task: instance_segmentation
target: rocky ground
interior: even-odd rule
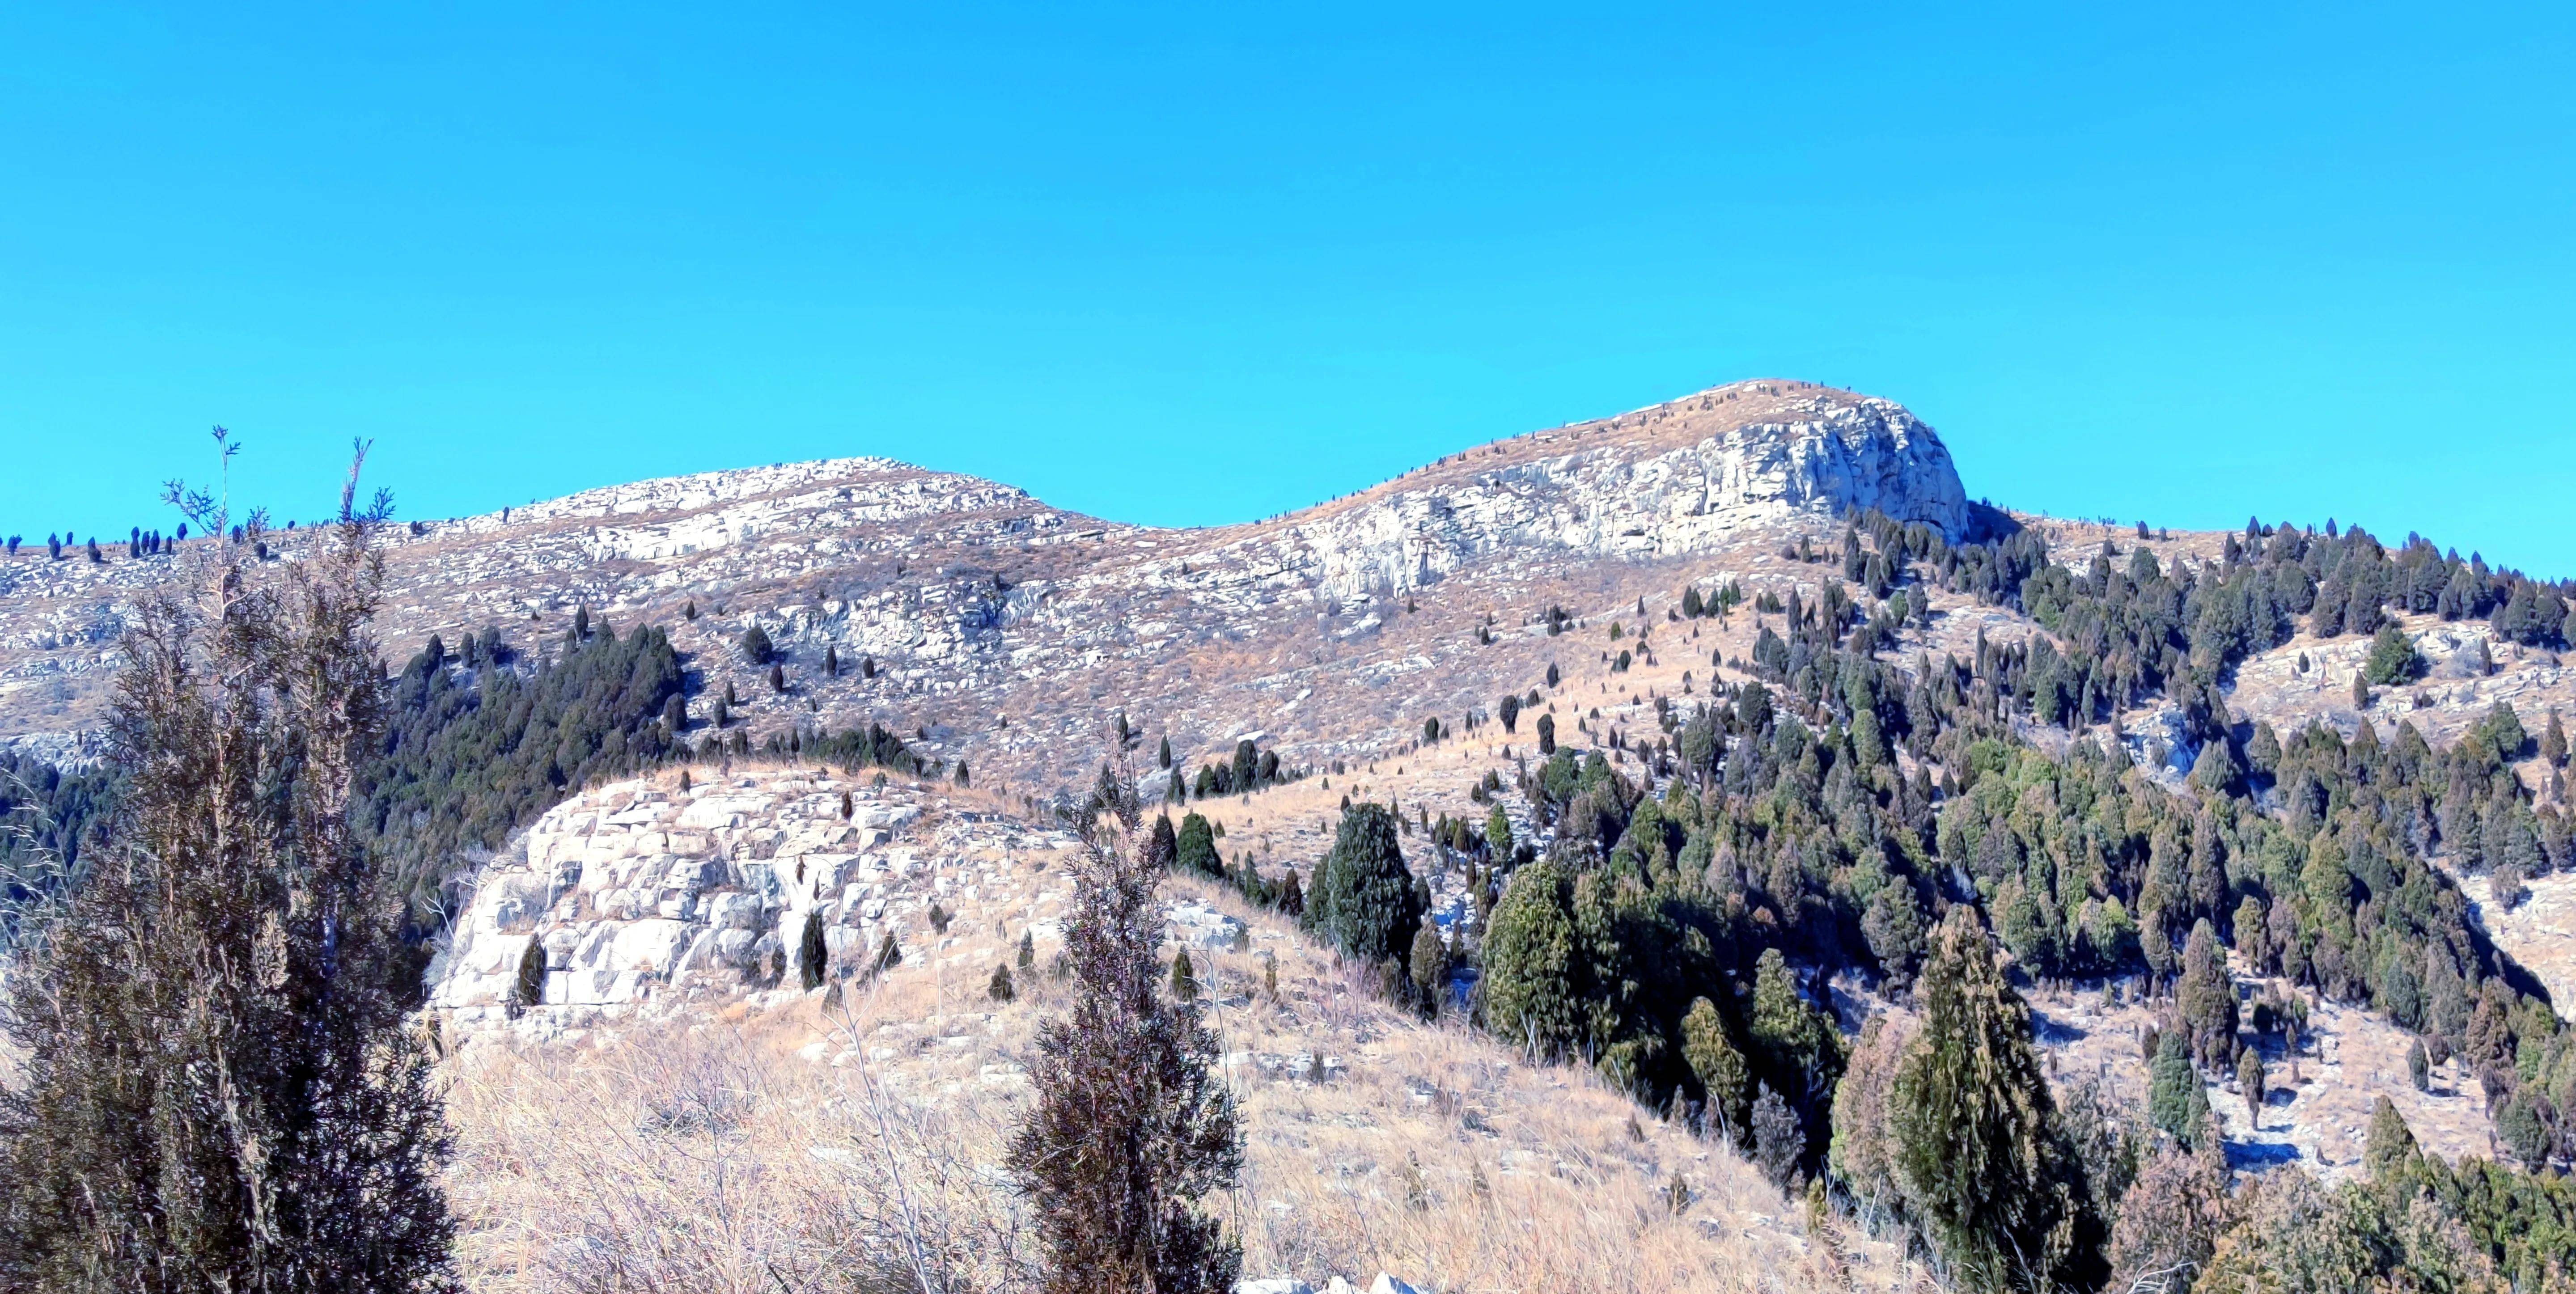
[[[2495,1156],[2483,1088],[2455,1057],[2434,1069],[2428,1092],[2413,1088],[2406,1057],[2414,1037],[2372,1014],[2314,998],[2297,1053],[2286,1052],[2279,1039],[2258,1039],[2248,1029],[2241,1037],[2265,1056],[2267,1098],[2260,1111],[2251,1109],[2231,1077],[2206,1088],[2233,1166],[2254,1172],[2294,1165],[2335,1181],[2357,1170],[2374,1101],[2384,1095],[2393,1102],[2425,1149],[2455,1162],[2464,1154]],[[2143,1107],[2148,1089],[2148,1062],[2140,1040],[2157,1023],[2160,1006],[2134,1000],[2134,984],[2126,996],[2093,985],[2081,991],[2047,990],[2032,993],[2035,1030],[2060,1081],[2087,1073],[2106,1083],[2112,1092]],[[2238,991],[2249,999],[2275,986],[2240,974]]]

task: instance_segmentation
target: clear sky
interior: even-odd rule
[[[1972,495],[2017,507],[2177,526],[2336,518],[2401,538],[2408,529],[2550,576],[2576,572],[2576,5],[1776,6],[1601,14],[1602,5],[1023,6],[266,5],[23,4],[0,7],[1,534],[168,525],[154,483],[207,471],[213,422],[244,437],[243,487],[290,517],[318,513],[353,435],[412,517],[458,515],[626,479],[790,459],[878,453],[1015,482],[1064,507],[1155,524],[1237,521],[1318,501],[1470,444],[1758,375],[1820,380],[1902,400],[1943,432]]]

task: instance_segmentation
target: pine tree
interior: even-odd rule
[[[23,931],[6,1021],[18,1072],[0,1093],[0,1288],[55,1290],[451,1290],[451,1221],[438,1178],[449,1145],[425,1045],[404,1022],[408,968],[397,934],[401,909],[350,821],[357,769],[382,737],[384,671],[368,629],[382,581],[376,534],[391,510],[386,494],[361,508],[353,463],[337,520],[293,564],[252,565],[237,548],[210,548],[188,580],[146,596],[132,621],[109,731],[128,784],[103,844],[87,855],[87,879]],[[172,486],[169,499],[218,532],[228,524],[214,498]]]
[[[1160,739],[1158,754],[1158,766],[1163,769],[1172,769],[1174,757],[1168,735]]]
[[[1200,994],[1194,967],[1187,949],[1182,948],[1171,965],[1170,978],[1170,991],[1175,1000],[1185,1004],[1195,1002]]]
[[[1008,966],[997,964],[987,986],[988,999],[996,1002],[1007,1003],[1015,1000],[1018,992]]]
[[[2047,1290],[2062,1285],[2091,1287],[2100,1229],[2083,1194],[2085,1186],[2057,1129],[2049,1084],[2031,1044],[2029,1009],[2005,978],[1991,939],[1967,908],[1954,908],[1939,930],[1917,991],[1923,1005],[1921,1041],[1898,1067],[1890,1118],[1898,1168],[1939,1249],[1964,1288],[1983,1290]]]
[[[2372,685],[2394,686],[2412,682],[2422,671],[2422,662],[2411,638],[2392,621],[2378,630],[2364,668],[2365,678]]]
[[[1087,824],[1065,945],[1075,996],[1068,1012],[1043,1024],[1029,1073],[1037,1094],[1029,1116],[1010,1144],[1007,1162],[1032,1213],[1043,1251],[1038,1288],[1056,1294],[1229,1294],[1240,1269],[1241,1251],[1199,1201],[1232,1186],[1244,1158],[1233,1101],[1211,1067],[1218,1047],[1195,1005],[1157,992],[1163,918],[1154,894],[1162,873],[1143,859],[1132,801]]]
[[[2266,1100],[2266,1071],[2260,1054],[2249,1046],[2240,1057],[2237,1074],[2240,1093],[2246,1101],[2252,1126],[2259,1129]]]
[[[1537,722],[1537,729],[1539,752],[1543,757],[1553,754],[1557,748],[1556,737],[1556,725],[1552,715],[1542,713]]]
[[[754,623],[745,630],[740,643],[741,654],[753,666],[760,666],[769,664],[775,651],[770,638],[759,624]]]
[[[1497,715],[1506,733],[1511,734],[1516,731],[1516,723],[1521,707],[1520,701],[1517,695],[1504,695],[1497,706]]]

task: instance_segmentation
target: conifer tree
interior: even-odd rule
[[[798,962],[799,982],[805,990],[810,991],[821,986],[825,980],[828,963],[828,956],[822,915],[818,912],[807,915],[799,942]]]
[[[1704,1116],[1713,1131],[1742,1147],[1750,1137],[1751,1077],[1742,1053],[1734,1044],[1714,1003],[1705,997],[1696,998],[1681,1022],[1683,1058],[1702,1088],[1706,1102]]]
[[[1922,1039],[1901,1064],[1893,1087],[1891,1123],[1897,1166],[1941,1253],[1963,1287],[1981,1290],[2041,1290],[2092,1285],[2100,1237],[2083,1192],[2085,1183],[2057,1129],[2049,1084],[2031,1044],[2029,1008],[2005,979],[1991,939],[1965,907],[1953,909],[1939,930],[1917,990],[1923,1004]]]
[[[449,1146],[424,1044],[405,1025],[399,906],[350,823],[356,773],[383,727],[383,668],[368,630],[383,578],[376,540],[391,499],[357,500],[359,449],[335,521],[295,564],[252,565],[237,548],[210,548],[186,580],[146,597],[129,630],[110,734],[128,783],[104,847],[91,853],[85,882],[24,932],[6,1022],[19,1073],[0,1093],[0,1287],[67,1291],[442,1290],[453,1288],[450,1219],[438,1177]],[[217,498],[173,483],[168,499],[218,534],[229,523]]]
[[[1447,993],[1451,969],[1447,944],[1442,939],[1436,925],[1425,921],[1415,936],[1407,960],[1408,975],[1426,1012],[1436,1015]]]
[[[1074,987],[1070,1010],[1042,1025],[1029,1074],[1037,1094],[1026,1121],[1011,1142],[1006,1160],[1031,1210],[1043,1251],[1037,1287],[1052,1294],[1229,1294],[1242,1264],[1240,1250],[1200,1201],[1233,1185],[1243,1161],[1234,1103],[1211,1066],[1218,1047],[1196,1005],[1158,992],[1163,917],[1155,893],[1162,872],[1144,860],[1134,801],[1128,798],[1087,823],[1064,953]]]
[[[1384,806],[1364,801],[1344,811],[1335,844],[1319,866],[1313,892],[1307,896],[1310,924],[1349,956],[1375,962],[1403,956],[1408,951],[1423,914],[1417,905],[1413,880],[1401,854],[1396,819]]]
[[[2148,1116],[2152,1125],[2186,1146],[2196,1145],[2210,1116],[2207,1095],[2192,1059],[2191,1049],[2179,1029],[2161,1034],[2150,1068]]]

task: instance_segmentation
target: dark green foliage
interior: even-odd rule
[[[745,660],[755,667],[769,665],[775,654],[775,648],[770,638],[759,624],[754,623],[745,630],[740,642],[740,651]]]
[[[1162,913],[1154,892],[1162,874],[1134,845],[1132,804],[1119,817],[1123,832],[1088,823],[1064,952],[1074,994],[1068,1011],[1041,1026],[1029,1074],[1037,1093],[1026,1121],[1011,1141],[1007,1161],[1029,1209],[1043,1252],[1038,1289],[1056,1294],[1229,1294],[1241,1267],[1240,1248],[1199,1202],[1232,1186],[1243,1160],[1234,1104],[1213,1067],[1218,1045],[1195,1003],[1159,992]]]
[[[2059,1129],[2048,1082],[2031,1044],[2029,1009],[2005,979],[1991,940],[1966,910],[1956,908],[1941,928],[1917,990],[1923,1006],[1922,1036],[1895,1074],[1889,1118],[1898,1170],[1910,1186],[1908,1196],[1962,1286],[1976,1290],[2053,1290],[2062,1286],[2086,1287],[2098,1279],[2100,1228],[2085,1194],[2087,1183]]]
[[[2396,686],[2412,682],[2422,673],[2423,663],[2409,635],[2394,622],[2382,626],[2377,633],[2363,671],[2364,676],[2371,685]]]
[[[2407,1059],[2409,1074],[2412,1085],[2420,1092],[2429,1090],[2430,1078],[2430,1060],[2422,1041],[2418,1039],[2410,1043]]]
[[[1501,698],[1497,708],[1497,715],[1507,735],[1514,733],[1521,706],[1520,698],[1515,694],[1508,694]]]
[[[1556,726],[1553,716],[1549,714],[1542,714],[1536,722],[1539,753],[1543,756],[1552,755],[1557,750],[1556,733]]]
[[[1204,816],[1194,812],[1185,815],[1172,841],[1171,865],[1181,870],[1213,879],[1223,879],[1226,873],[1222,858],[1215,846],[1212,825]],[[1156,854],[1161,852],[1164,825],[1169,819],[1158,819],[1153,845]]]
[[[2210,1114],[2205,1088],[2192,1062],[2190,1045],[2178,1030],[2162,1034],[2150,1070],[2148,1115],[2151,1125],[2188,1147],[2199,1143]]]
[[[1194,968],[1187,949],[1183,948],[1178,953],[1171,967],[1169,983],[1171,995],[1176,1001],[1186,1004],[1195,1002],[1199,995],[1199,986]]]
[[[1349,956],[1372,962],[1402,957],[1408,952],[1423,914],[1417,903],[1413,878],[1402,857],[1395,818],[1384,806],[1360,802],[1344,812],[1333,847],[1318,867],[1313,892],[1307,896],[1307,924]]]
[[[519,961],[514,979],[511,1005],[518,1012],[542,1004],[549,968],[549,955],[541,939],[531,937]]]
[[[1024,973],[1035,967],[1035,953],[1033,935],[1025,930],[1018,944],[1015,965]]]
[[[828,967],[828,954],[824,931],[824,922],[820,914],[811,914],[805,919],[799,942],[797,961],[799,981],[802,988],[809,991],[821,986],[825,979]]]
[[[109,820],[124,785],[114,762],[101,761],[77,772],[67,772],[22,755],[0,753],[0,949],[13,942],[18,914],[47,896],[59,892],[85,869],[85,851]]]
[[[997,964],[988,982],[987,993],[989,999],[999,1003],[1007,1003],[1015,1000],[1018,993],[1009,967]]]
[[[641,628],[622,639],[604,627],[588,641],[526,672],[495,664],[466,675],[446,667],[426,649],[391,680],[385,731],[378,754],[362,771],[359,826],[382,852],[412,907],[414,923],[428,929],[460,905],[461,868],[472,864],[471,851],[496,849],[508,835],[592,780],[626,774],[668,757],[671,735],[658,722],[669,703],[683,695],[684,670],[663,631]]]
[[[1415,934],[1407,959],[1408,977],[1425,1011],[1436,1013],[1448,991],[1450,968],[1449,951],[1436,926],[1426,921]]]

